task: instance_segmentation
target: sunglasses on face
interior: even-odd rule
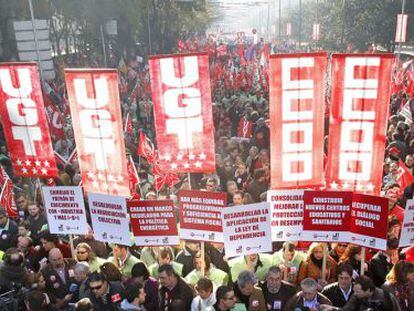
[[[100,290],[102,287],[102,285],[98,285],[100,286],[90,287],[91,292],[92,291]]]

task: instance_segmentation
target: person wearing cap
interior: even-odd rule
[[[2,208],[2,206],[0,206],[0,251],[5,251],[14,245],[15,245],[17,237],[18,231],[18,227],[16,223],[8,216],[7,211]]]

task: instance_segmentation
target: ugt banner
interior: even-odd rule
[[[159,154],[159,164],[162,170],[173,172],[215,172],[215,162],[214,141],[211,96],[208,53],[197,53],[195,54],[185,54],[162,56],[152,56],[149,60],[156,135]]]
[[[327,63],[326,53],[302,53],[298,54],[285,54],[271,55],[270,60],[271,75],[270,86],[270,125],[272,133],[271,146],[271,162],[272,166],[271,173],[272,189],[303,188],[318,186],[323,184],[323,152],[324,130],[324,96],[325,74]]]
[[[379,195],[381,187],[382,168],[385,146],[386,123],[387,123],[390,92],[391,72],[394,56],[389,54],[334,54],[332,64],[332,91],[330,117],[327,175],[327,189],[337,190],[352,191],[374,195]]]
[[[44,178],[57,176],[57,169],[48,128],[37,66],[35,63],[2,63],[0,67],[0,116],[15,175],[25,177],[35,177]]]
[[[78,156],[84,189],[89,192],[102,193],[125,196],[130,196],[124,141],[122,129],[122,121],[119,100],[117,70],[103,69],[65,69],[66,83]]]

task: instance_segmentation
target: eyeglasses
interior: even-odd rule
[[[338,247],[346,247],[349,245],[345,244],[338,244]]]
[[[101,290],[99,289],[101,289],[103,285],[98,285],[100,286],[90,287],[92,286],[89,287],[91,291]]]
[[[77,254],[85,254],[88,252],[84,251],[77,251]]]

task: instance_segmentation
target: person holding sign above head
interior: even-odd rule
[[[176,273],[180,276],[182,276],[183,266],[183,265],[174,261],[173,260],[173,255],[172,251],[170,247],[161,247],[159,250],[157,257],[157,263],[152,264],[148,269],[152,277],[158,277],[158,268],[164,264],[170,264],[174,269]]]
[[[327,263],[325,276],[322,276],[322,266],[324,254],[323,253],[324,247],[324,243],[312,243],[308,251],[306,259],[301,263],[299,270],[299,274],[297,280],[297,284],[301,284],[302,280],[306,278],[311,278],[317,281],[319,285],[319,289],[322,289],[327,283],[331,283],[335,281],[336,273],[336,263],[328,254],[326,265]]]
[[[266,311],[266,303],[261,289],[256,286],[258,280],[252,271],[242,271],[239,275],[236,282],[234,283],[233,288],[235,294],[237,298],[237,301],[235,310],[261,311]]]
[[[209,257],[205,256],[204,260],[205,268],[204,275],[209,279],[217,286],[223,285],[227,285],[229,279],[228,274],[212,265]],[[185,279],[191,285],[195,286],[199,280],[203,277],[201,270],[202,264],[202,258],[200,252],[195,255],[194,259],[194,263],[195,269],[186,276]]]
[[[77,244],[76,251],[76,258],[78,262],[87,262],[89,265],[90,271],[91,273],[100,270],[100,266],[104,264],[107,260],[97,257],[90,246],[86,243],[82,243]]]
[[[301,263],[305,259],[306,255],[305,253],[300,251],[296,250],[296,246],[295,242],[285,242],[280,250],[273,254],[273,264],[277,266],[282,270],[283,274],[283,279],[290,283],[295,284]]]
[[[259,281],[264,281],[266,274],[268,270],[272,264],[272,256],[268,254],[252,254],[244,256],[236,257],[228,261],[230,267],[231,275],[232,280],[236,280],[241,272],[245,270],[252,271],[255,275]]]

